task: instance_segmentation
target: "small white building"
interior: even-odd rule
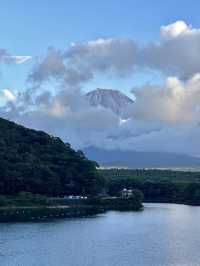
[[[121,196],[124,198],[130,198],[133,194],[133,193],[132,189],[128,189],[124,188],[121,192]]]

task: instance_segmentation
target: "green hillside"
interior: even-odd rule
[[[87,159],[81,151],[76,151],[71,148],[70,144],[66,144],[60,139],[49,135],[41,131],[32,130],[16,124],[7,120],[0,118],[0,194],[7,195],[11,195],[23,191],[47,195],[65,195],[72,194],[76,195],[81,194],[95,194],[98,189],[98,185],[100,181],[96,169],[97,163]]]

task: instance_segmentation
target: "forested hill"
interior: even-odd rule
[[[41,131],[32,130],[16,124],[7,120],[0,118],[0,194],[11,195],[23,191],[28,191],[34,193],[50,195],[83,194],[88,194],[95,193],[98,188],[99,179],[96,169],[96,163],[87,159],[81,151],[76,151],[71,148],[69,144],[65,144],[61,139],[51,136]]]

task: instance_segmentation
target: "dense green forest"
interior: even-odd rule
[[[88,160],[81,151],[76,151],[71,148],[69,144],[64,143],[61,139],[51,136],[41,131],[31,130],[4,119],[0,118],[0,195],[12,195],[24,191],[50,196],[63,195],[67,195],[71,194],[75,195],[82,194],[97,194],[101,184],[101,180],[96,169],[97,163],[93,161]]]
[[[110,195],[118,195],[123,188],[138,189],[143,192],[145,201],[158,202],[164,202],[183,203],[196,205],[200,205],[200,172],[186,172],[166,170],[142,170],[120,169],[105,169],[103,170],[99,170],[100,175],[104,176],[106,183],[106,192]]]

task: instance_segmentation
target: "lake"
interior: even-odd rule
[[[147,203],[143,212],[121,212],[111,211],[92,218],[68,219],[53,220],[48,222],[28,223],[10,223],[0,224],[0,265],[5,266],[133,266],[200,266],[200,207],[184,206],[186,205]]]

